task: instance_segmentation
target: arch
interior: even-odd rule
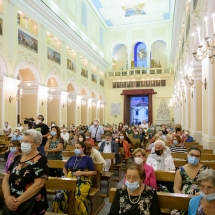
[[[97,93],[94,89],[91,94],[91,98],[93,99],[97,99],[98,94]]]
[[[34,78],[34,80],[38,82],[39,83],[41,83],[41,77],[38,69],[35,62],[34,61],[31,57],[32,56],[28,55],[16,64],[14,73],[14,77],[16,80],[19,76],[19,74],[20,70],[24,70],[29,68],[33,74]]]
[[[77,87],[75,81],[74,81],[71,79],[69,79],[66,84],[66,91],[69,92],[77,93]],[[73,89],[73,91],[68,91],[71,89]]]
[[[100,101],[104,101],[104,96],[101,94],[100,93],[99,99]]]
[[[125,41],[121,40],[117,40],[119,41],[115,41],[111,47],[111,51],[113,51],[114,47],[120,44],[122,44],[126,46],[128,50],[128,46]]]
[[[2,52],[0,50],[0,77],[4,77],[3,76],[8,74],[8,67],[4,56]]]
[[[146,45],[146,49],[148,49],[149,45],[148,47],[148,41],[147,40],[143,38],[138,38],[140,39],[136,39],[132,41],[132,47],[131,45],[130,49],[133,49],[135,45],[139,42],[141,42],[145,44]]]
[[[166,38],[158,37],[156,38],[155,38],[150,42],[150,46],[149,46],[151,50],[151,46],[152,46],[154,42],[159,41],[160,41],[164,42],[167,46],[168,48],[168,44],[165,39]]]
[[[19,75],[18,73],[19,80],[26,81],[35,81],[35,78],[33,73],[29,67],[25,68],[27,69],[20,69],[19,71]]]
[[[84,2],[82,2],[82,23],[86,28],[87,26],[87,10],[86,6]]]
[[[62,89],[62,83],[63,83],[61,78],[59,74],[58,73],[58,72],[52,70],[52,71],[49,72],[47,76],[45,81],[45,85],[48,86],[49,80],[50,78],[53,82],[55,81],[57,82],[52,84],[57,85],[57,89],[58,87],[61,91]]]
[[[147,47],[145,43],[143,42],[137,42],[135,46],[134,47],[134,66],[136,67],[140,66],[138,67],[143,67],[143,65],[146,69],[148,65],[147,64],[147,54],[145,58],[143,54],[145,52],[146,52]]]
[[[47,86],[51,88],[52,87],[56,87],[57,89],[58,85],[57,81],[55,77],[50,77],[48,80]]]
[[[81,89],[80,94],[81,95],[86,98],[87,97],[89,97],[89,89],[85,86],[83,86],[79,89]]]
[[[85,88],[82,88],[81,91],[81,95],[82,95],[86,96],[87,94]]]

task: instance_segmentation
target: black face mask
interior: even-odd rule
[[[163,151],[164,150],[155,150],[155,152],[157,155],[161,155]]]

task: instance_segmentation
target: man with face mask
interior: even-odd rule
[[[93,162],[98,162],[102,163],[103,170],[104,168],[105,170],[106,162],[102,156],[99,151],[92,147],[92,143],[88,141],[85,141],[86,149],[86,155],[90,156],[92,158]]]
[[[50,133],[49,131],[49,127],[45,124],[43,123],[44,119],[45,118],[41,115],[38,115],[36,123],[37,123],[35,127],[35,130],[39,131],[41,133],[43,138],[42,137],[42,142],[40,146],[39,145],[39,150],[44,156],[45,154],[44,147],[47,141],[47,137],[48,137]]]
[[[166,153],[165,150],[165,143],[161,140],[156,140],[154,144],[155,148],[155,152],[154,153],[149,155],[146,162],[149,166],[153,167],[154,170],[163,170],[174,171],[175,169],[174,161],[173,160],[172,156]]]
[[[92,126],[90,127],[89,131],[91,134],[91,136],[95,143],[98,144],[101,140],[101,135],[104,134],[104,128],[100,125],[99,124],[99,119],[95,119]]]

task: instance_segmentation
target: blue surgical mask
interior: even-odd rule
[[[51,131],[51,135],[54,136],[56,136],[56,132],[55,131]]]
[[[137,182],[133,182],[131,183],[126,180],[125,185],[130,189],[128,190],[134,191],[138,188],[140,187],[138,180]]]
[[[199,163],[199,159],[195,157],[189,156],[188,159],[188,163],[190,163],[192,165],[197,165]]]
[[[173,145],[179,144],[178,143],[178,141],[177,140],[173,140]]]
[[[15,147],[10,147],[10,151],[13,153],[16,153],[17,152],[17,148]]]
[[[206,195],[201,191],[200,190],[200,194],[206,201],[210,201],[215,200],[215,193],[210,194]]]
[[[75,151],[74,151],[77,157],[78,156],[82,154],[82,153],[81,149],[75,149]]]

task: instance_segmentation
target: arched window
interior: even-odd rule
[[[134,63],[135,67],[146,68],[147,68],[147,59],[146,44],[142,42],[139,42],[135,45],[134,50]]]
[[[83,1],[82,4],[82,23],[86,28],[87,26],[87,10],[85,5]]]

